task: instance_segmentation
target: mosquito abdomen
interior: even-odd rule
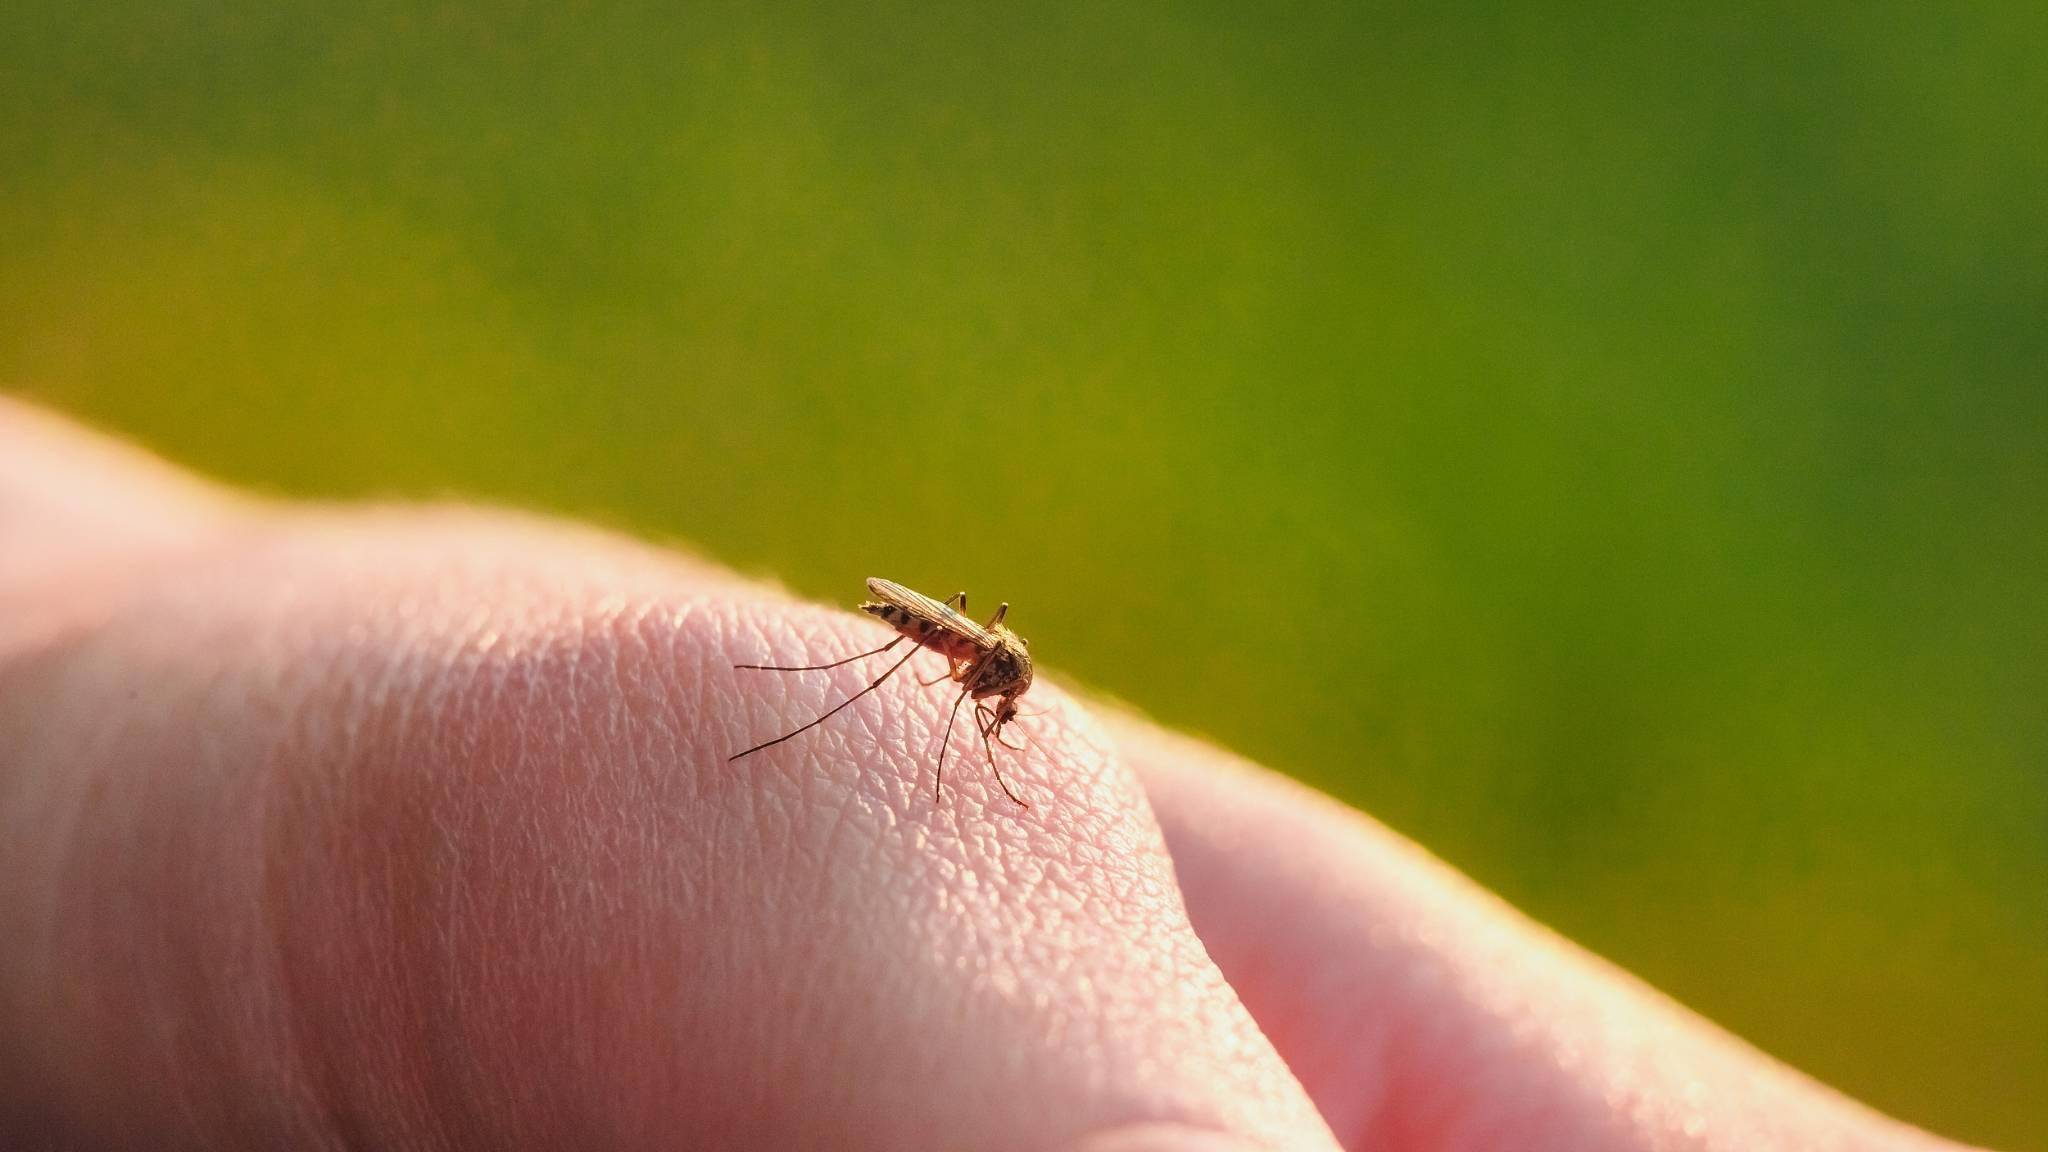
[[[980,653],[970,640],[900,606],[884,602],[867,602],[860,606],[862,610],[881,619],[903,635],[924,647],[954,660],[971,660]]]
[[[915,625],[918,619],[906,610],[895,604],[870,601],[860,605],[861,610],[878,617],[900,631],[909,632]]]

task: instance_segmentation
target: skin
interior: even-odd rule
[[[1878,1116],[1773,1062],[1537,927],[1371,821],[1264,771],[1125,715],[1102,719],[1040,679],[1027,752],[999,754],[1030,809],[1007,802],[979,759],[964,760],[935,804],[928,779],[944,704],[904,675],[805,738],[732,764],[725,758],[866,683],[864,667],[783,677],[733,672],[735,662],[870,649],[887,633],[860,615],[806,604],[683,557],[565,525],[460,509],[336,509],[261,504],[222,492],[38,411],[0,401],[0,940],[0,1147],[105,1148],[917,1147],[999,1149],[1953,1149]]]

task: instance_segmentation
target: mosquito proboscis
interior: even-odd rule
[[[959,684],[942,740],[934,786],[934,799],[939,798],[950,735],[963,702],[973,698],[976,724],[992,771],[1004,793],[1019,806],[1029,807],[1005,781],[992,753],[993,742],[1016,751],[1023,750],[1001,739],[1003,728],[1018,717],[1017,700],[1031,687],[1033,672],[1027,642],[1003,625],[1009,606],[1003,602],[985,625],[965,617],[966,592],[960,592],[942,602],[885,579],[871,578],[865,583],[874,599],[860,604],[861,610],[879,618],[899,632],[895,638],[879,648],[823,664],[799,666],[739,664],[736,669],[784,672],[820,671],[885,654],[909,639],[912,649],[857,692],[796,729],[732,755],[730,761],[770,748],[812,729],[881,686],[921,650],[933,651],[948,660],[948,671],[921,684],[928,686],[947,680]]]

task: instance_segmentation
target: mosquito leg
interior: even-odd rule
[[[861,690],[815,719],[784,735],[749,748],[728,758],[729,762],[784,742],[816,726],[874,690],[890,677],[922,649],[914,647],[911,651]]]
[[[963,688],[949,714],[949,719],[944,736],[935,775],[934,795],[935,803],[939,801],[943,775],[943,768],[952,730],[961,704],[967,698],[968,690]]]
[[[1023,752],[1027,750],[1026,746],[1012,745],[1002,739],[1003,725],[998,722],[995,710],[984,704],[978,704],[976,712],[977,727],[994,739],[995,743],[1013,751]]]
[[[999,607],[988,623],[985,627],[991,629],[1003,621],[1006,616],[1008,605],[1006,601],[998,606]]]
[[[967,607],[967,595],[964,591],[960,591],[947,599],[944,603],[951,605],[957,604],[958,610],[964,613]]]
[[[957,669],[953,661],[948,660],[947,671],[929,680],[919,680],[920,686],[929,687],[952,677]]]
[[[899,636],[880,648],[825,664],[809,666],[776,666],[747,664],[735,665],[735,669],[782,671],[795,671],[824,670],[834,668],[889,651],[907,637]]]
[[[1020,806],[1028,809],[1029,805],[1015,793],[1004,779],[993,757],[988,729],[984,728],[982,732],[982,740],[990,767],[1004,793],[1014,802]]]

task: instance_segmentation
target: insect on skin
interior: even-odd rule
[[[1028,807],[1003,778],[993,755],[991,741],[1021,752],[1022,748],[1000,740],[1003,727],[1018,717],[1017,700],[1031,687],[1033,672],[1027,642],[1002,625],[1009,604],[1001,604],[986,625],[977,624],[962,614],[967,604],[964,591],[942,603],[888,580],[869,578],[866,585],[874,599],[859,606],[896,629],[899,635],[880,648],[825,664],[804,666],[736,665],[737,669],[792,672],[830,669],[890,651],[907,639],[914,644],[909,652],[861,690],[797,729],[732,755],[729,762],[782,743],[818,725],[877,688],[924,648],[948,660],[948,672],[920,684],[928,686],[948,679],[962,686],[951,709],[940,752],[933,796],[938,799],[950,735],[960,707],[970,696],[976,701],[975,720],[993,773],[1005,794],[1020,806]]]

